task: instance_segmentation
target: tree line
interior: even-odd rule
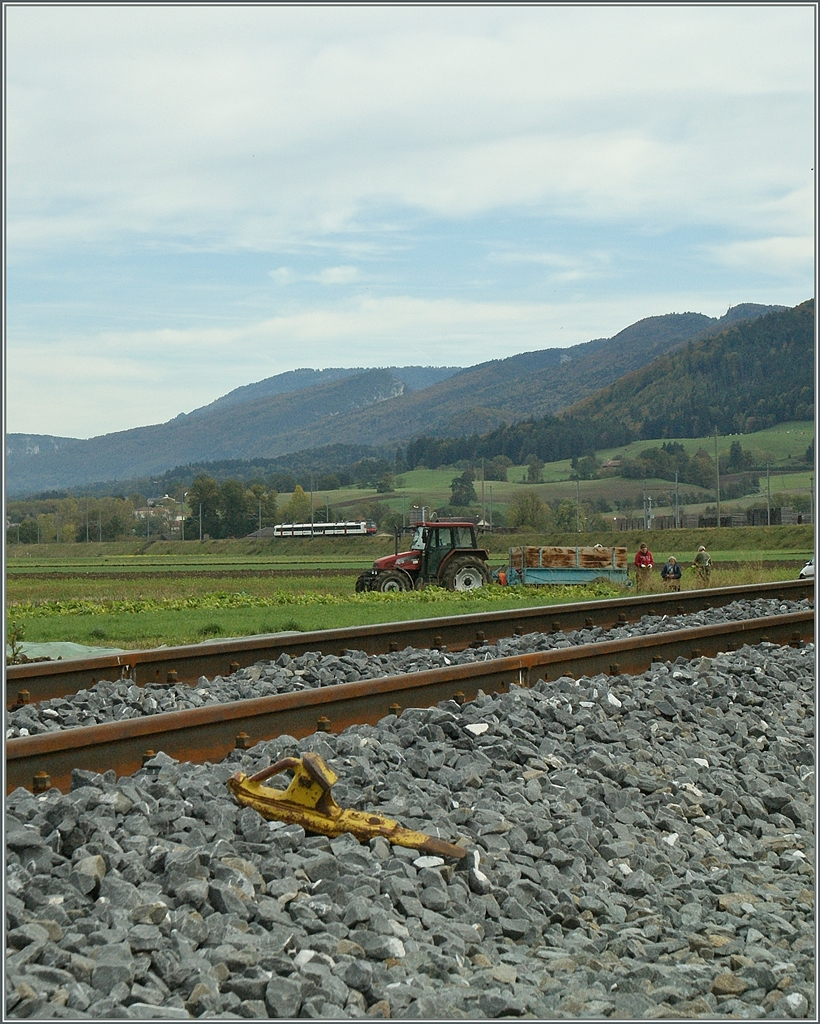
[[[148,507],[144,495],[133,494],[127,497],[123,495],[100,497],[48,497],[7,503],[7,515],[13,524],[7,535],[8,539],[27,544],[42,543],[100,541],[114,541],[134,536],[140,525],[135,515],[136,509]],[[154,525],[158,527],[162,513],[154,512]],[[146,525],[142,525],[142,533],[146,531]]]

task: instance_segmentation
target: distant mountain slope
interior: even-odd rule
[[[188,415],[200,415],[218,408],[237,405],[263,398],[286,394],[360,375],[369,371],[365,368],[340,368],[314,369],[304,368],[283,373],[236,389],[206,406],[194,410]],[[383,368],[404,384],[406,390],[412,391],[431,386],[459,372],[461,367],[408,366]]]
[[[271,398],[263,397],[234,406],[219,406],[202,415],[178,417],[168,423],[118,432],[61,446],[39,445],[39,454],[32,454],[28,435],[8,435],[6,447],[7,490],[14,494],[76,485],[99,480],[119,480],[154,474],[188,462],[276,455],[289,450],[287,441],[278,441],[320,419],[325,444],[334,441],[333,422],[342,413],[395,397],[404,391],[405,385],[386,370],[370,370],[350,378],[329,381],[304,391],[289,392]]]
[[[494,407],[499,411],[499,421],[513,422],[525,417],[555,414],[632,371],[648,364],[664,353],[679,347],[688,341],[701,339],[735,320],[754,318],[785,307],[748,304],[732,308],[720,319],[696,313],[670,314],[646,318],[626,328],[610,339],[600,339],[566,349],[547,350],[553,358],[539,366],[527,358],[541,353],[530,353],[502,361],[494,361],[463,371],[448,384],[452,395],[461,385],[476,401],[476,423],[469,428],[469,409],[467,405],[454,415],[459,419],[445,418],[431,433],[447,436],[459,432],[454,427],[464,424],[464,432],[474,429],[481,432],[481,419],[486,420],[486,409]]]
[[[657,356],[710,333],[737,318],[731,309],[723,318],[712,318],[696,313],[674,314],[647,318],[625,329],[611,339],[600,339],[563,349],[550,349],[516,355],[503,360],[493,360],[461,371],[443,382],[420,391],[404,394],[390,402],[339,415],[334,422],[334,440],[341,443],[398,443],[419,435],[449,436],[484,432],[524,418],[557,413],[623,375],[652,361]],[[328,443],[321,422],[291,431],[288,450],[297,451]],[[744,316],[761,316],[771,310],[787,308],[745,304]]]
[[[72,447],[83,445],[84,441],[80,439],[47,435],[21,434],[7,434],[5,450],[7,460],[20,461],[37,457],[41,457],[58,452],[63,452]]]
[[[465,458],[491,458],[503,454],[519,464],[533,454],[547,463],[623,445],[635,440],[705,436],[716,428],[721,434],[753,432],[781,422],[814,419],[814,302],[809,300],[792,309],[775,312],[751,321],[736,320],[707,338],[691,342],[620,379],[559,414],[507,425],[480,436],[443,439],[432,434],[412,440],[404,453],[407,467],[448,465]]]
[[[6,484],[9,495],[159,474],[178,465],[229,459],[272,458],[288,453],[336,444],[384,446],[425,434],[444,436],[487,432],[501,424],[557,412],[671,350],[742,317],[759,316],[773,308],[746,303],[717,320],[697,313],[670,314],[641,320],[610,339],[599,339],[566,349],[548,349],[487,362],[468,369],[417,367],[356,371],[336,369],[324,371],[297,370],[240,388],[206,406],[162,424],[113,433],[86,440],[51,438],[41,435],[9,434],[6,438]]]

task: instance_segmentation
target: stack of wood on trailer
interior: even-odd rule
[[[597,544],[593,546],[577,547],[547,546],[522,546],[509,548],[510,564],[520,571],[526,568],[562,568],[607,569],[614,568],[627,570],[627,547],[607,547]]]
[[[563,546],[523,546],[510,548],[508,568],[501,578],[497,575],[498,581],[508,584],[565,584],[586,583],[598,580],[607,580],[630,586],[626,547],[607,547],[597,544],[592,546],[569,547]]]

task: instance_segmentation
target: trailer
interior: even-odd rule
[[[629,587],[634,585],[628,574],[627,547],[607,547],[597,544],[593,546],[568,547],[550,546],[522,546],[510,548],[508,567],[494,572],[494,581],[504,585],[582,584],[600,580],[617,583]]]

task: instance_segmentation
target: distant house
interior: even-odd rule
[[[622,465],[622,458],[613,458],[604,463],[601,468],[604,469],[611,469],[620,468]]]

